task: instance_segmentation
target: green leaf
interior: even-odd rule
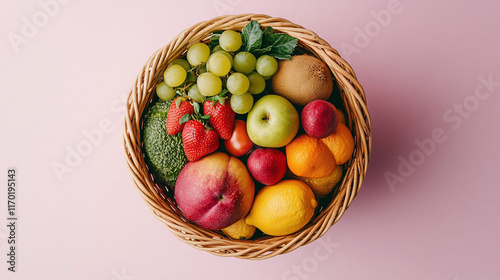
[[[263,33],[263,37],[267,36],[268,35],[274,34],[274,31],[272,27],[268,26],[267,26],[264,31]]]
[[[211,116],[212,115],[203,115],[199,117],[203,120],[208,120]]]
[[[250,52],[257,49],[260,49],[262,44],[262,39],[263,33],[261,29],[260,24],[256,21],[254,20],[247,24],[242,30],[242,42],[245,47],[244,51]]]
[[[210,44],[211,46],[215,46],[219,45],[219,39],[220,35],[219,34],[215,34],[211,36],[210,39]]]
[[[191,115],[190,114],[186,114],[182,116],[179,121],[179,124],[182,124],[190,120],[191,119]]]
[[[269,55],[275,58],[275,59],[282,60],[290,60],[292,59],[292,55],[290,54],[274,54],[270,53],[267,55]]]
[[[284,33],[274,33],[274,29],[268,26],[262,31],[260,24],[256,21],[251,21],[243,28],[242,33],[243,50],[252,53],[257,57],[266,54],[278,59],[291,59],[294,50],[298,43],[298,39]]]
[[[198,115],[200,114],[200,105],[196,102],[195,101],[193,105],[195,114]]]
[[[219,97],[217,95],[215,96],[211,99],[212,103],[212,107],[215,107],[218,101],[219,101]]]
[[[219,45],[219,40],[221,33],[222,35],[223,30],[217,30],[219,31],[214,31],[210,36],[210,45],[211,47],[215,47],[215,46]]]
[[[182,99],[181,98],[177,98],[175,101],[176,107],[179,108],[182,101]]]
[[[272,34],[265,37],[265,44],[271,44],[272,46],[271,50],[267,54],[276,58],[281,59],[290,59],[293,52],[298,43],[298,39],[284,33],[275,33],[277,34]]]
[[[267,46],[267,47],[259,49],[252,51],[252,55],[253,54],[257,57],[261,56],[262,55],[267,53],[272,50],[272,46]]]
[[[227,89],[223,89],[219,95],[220,96],[224,97],[228,97],[228,95],[229,91]]]
[[[222,105],[224,106],[225,105],[225,101],[226,97],[220,96],[218,98],[218,102]]]

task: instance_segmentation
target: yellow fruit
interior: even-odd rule
[[[292,178],[299,180],[305,183],[310,187],[317,198],[322,198],[332,191],[334,187],[338,184],[342,177],[343,171],[342,165],[337,165],[332,173],[326,177],[316,178],[301,177],[292,175]]]
[[[324,144],[320,139],[312,137],[306,134],[301,134],[294,139],[290,143],[286,145],[286,154],[287,164],[289,168],[295,175],[307,177],[316,178],[327,176],[332,173],[335,168],[336,164],[334,156],[330,151],[327,145]]]
[[[345,114],[342,111],[342,110],[337,109],[338,121],[340,123],[344,123],[342,124],[347,125]]]
[[[235,223],[227,227],[222,229],[222,231],[225,235],[234,239],[245,240],[245,239],[249,239],[252,237],[256,230],[255,226],[249,225],[245,223],[244,218],[239,220]]]
[[[348,128],[343,123],[338,123],[337,127],[333,133],[326,137],[320,139],[329,149],[333,155],[337,164],[343,164],[348,161],[351,157],[353,153],[354,149],[354,140]]]
[[[309,186],[298,180],[285,180],[274,185],[266,186],[260,190],[255,199],[251,210],[245,221],[248,225],[253,225],[266,234],[276,236],[281,236],[290,234],[299,230],[307,224],[312,217],[317,204],[314,194]]]

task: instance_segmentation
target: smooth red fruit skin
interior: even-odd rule
[[[301,120],[302,126],[307,134],[312,137],[319,138],[323,138],[328,136],[334,131],[338,124],[338,116],[337,111],[334,105],[324,100],[314,100],[307,104],[303,109],[301,113]]]
[[[246,127],[246,123],[242,120],[238,119],[234,121],[232,136],[224,141],[224,145],[227,151],[234,156],[239,157],[244,155],[255,145],[250,139],[247,133]]]
[[[287,167],[286,158],[285,154],[281,151],[277,149],[271,148],[259,148],[252,152],[249,157],[247,161],[247,167],[250,173],[254,179],[261,183],[265,185],[273,185],[277,183],[282,180],[286,173]]]
[[[194,114],[194,107],[187,101],[181,101],[181,102],[178,108],[176,104],[176,99],[181,97],[177,97],[171,104],[168,112],[166,125],[167,129],[167,133],[170,135],[174,135],[182,131],[183,127],[184,127],[185,123],[181,124],[179,122],[182,117],[186,114]]]
[[[212,230],[218,230],[226,227],[234,223],[247,215],[253,203],[255,191],[255,183],[248,171],[243,162],[237,158],[221,152],[215,152],[197,161],[188,163],[181,171],[174,187],[174,194],[175,200],[179,208],[186,218],[195,223],[201,227]]]
[[[211,153],[217,150],[219,146],[219,139],[218,135],[215,131],[210,129],[206,129],[204,125],[200,122],[195,120],[190,120],[185,123],[184,129],[182,131],[183,144],[185,153],[188,161],[195,161],[201,158],[206,155]]]
[[[229,99],[226,99],[223,106],[220,102],[216,102],[215,106],[213,105],[214,101],[209,100],[205,101],[203,107],[204,111],[204,115],[210,115],[209,122],[218,134],[222,139],[226,139],[230,138],[232,133],[233,125],[235,118],[235,112],[231,108]]]

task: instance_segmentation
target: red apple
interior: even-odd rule
[[[281,151],[277,149],[271,148],[259,148],[252,152],[249,157],[247,161],[247,166],[249,170],[251,175],[259,182],[266,185],[273,185],[279,182],[284,176],[286,172],[287,168],[287,163],[285,154]]]
[[[303,109],[301,113],[301,122],[304,129],[307,134],[312,137],[318,138],[322,138],[326,137],[332,133],[337,126],[338,122],[338,118],[337,111],[334,105],[324,100],[314,100],[307,104]]]
[[[181,171],[177,179],[174,190],[174,194],[176,202],[184,216],[201,227],[212,230],[218,230],[226,227],[245,217],[252,205],[255,191],[255,185],[253,180],[244,164],[237,158],[221,152],[215,152],[197,161],[189,162]]]

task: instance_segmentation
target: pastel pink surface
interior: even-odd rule
[[[244,1],[240,0],[188,1],[33,1],[2,2],[0,85],[1,126],[0,165],[4,183],[9,168],[17,168],[18,261],[16,273],[9,272],[5,260],[0,266],[1,279],[261,279],[427,279],[432,280],[497,279],[500,269],[497,264],[500,257],[499,183],[497,173],[500,162],[500,72],[499,1],[416,1],[404,0],[346,1]],[[262,13],[285,18],[314,31],[333,46],[351,65],[365,90],[372,119],[373,150],[367,177],[358,195],[340,221],[322,238],[285,255],[258,262],[213,256],[179,241],[152,215],[133,185],[124,162],[122,133],[125,98],[147,59],[186,27],[221,14],[249,13]],[[5,183],[0,194],[1,223],[7,222],[7,192]],[[0,229],[0,253],[7,257],[9,231],[4,225]],[[26,22],[38,24],[29,30]]]

